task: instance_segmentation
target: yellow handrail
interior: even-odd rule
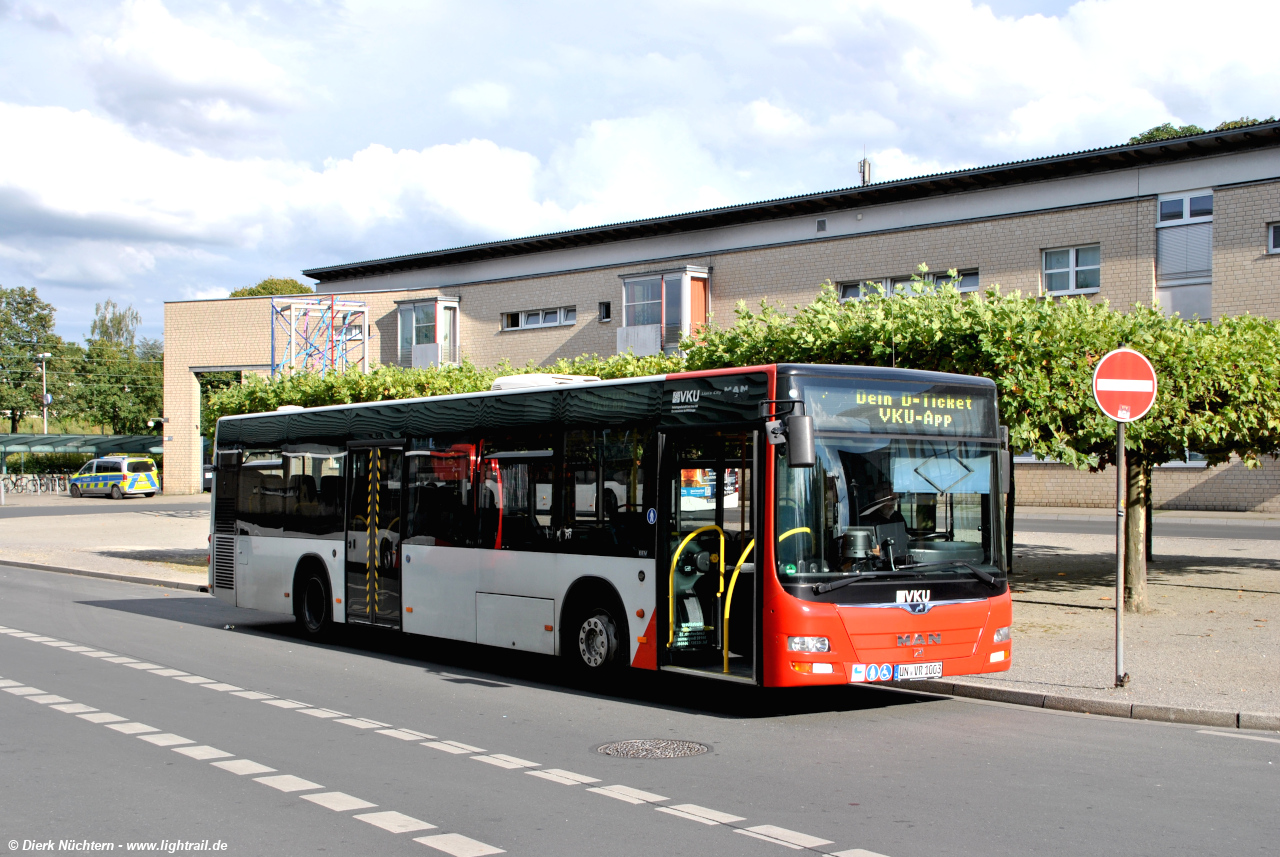
[[[725,603],[723,626],[723,643],[724,673],[729,674],[729,624],[732,596],[741,567],[754,546],[755,541],[753,538],[744,549],[735,567],[729,583],[728,593]]]
[[[799,533],[806,533],[812,535],[812,530],[808,527],[797,527],[782,533],[778,538],[778,542],[780,543],[790,536]]]
[[[683,550],[692,539],[700,533],[710,530],[716,530],[720,536],[720,549],[719,553],[720,573],[720,595],[724,590],[724,531],[716,525],[707,525],[694,530],[682,541],[673,555],[669,575],[669,635],[667,647],[671,648],[674,642],[675,612],[674,587],[674,578],[676,565]]]

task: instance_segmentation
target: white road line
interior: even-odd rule
[[[673,805],[672,808],[711,821],[725,824],[746,820],[742,817],[691,804]]]
[[[531,771],[525,771],[525,773],[543,779],[560,784],[567,785],[579,785],[580,783],[575,780],[569,779],[549,772],[544,770],[535,770]]]
[[[582,784],[586,784],[600,782],[599,779],[557,768],[548,768],[547,772],[572,781]]]
[[[214,680],[201,676],[188,674],[188,675],[179,676],[175,677],[175,680],[186,683],[193,684],[210,683]]]
[[[164,677],[175,677],[188,675],[190,674],[180,670],[170,668],[163,669],[155,670],[151,674]]]
[[[491,855],[506,853],[503,849],[499,849],[455,833],[449,833],[415,838],[414,841],[456,857],[485,857]]]
[[[668,800],[668,798],[622,785],[611,785],[611,786],[587,789],[587,791],[607,796],[633,804],[654,803]]]
[[[538,767],[541,763],[532,762],[504,754],[493,754],[485,756],[486,755],[471,756],[473,760],[479,761],[494,765],[508,770],[526,768]]]
[[[244,690],[231,692],[231,695],[251,700],[263,700],[275,698],[272,695],[250,690]]]
[[[801,850],[801,846],[795,845],[785,841],[777,839],[754,832],[750,830],[739,828],[733,828],[733,832],[789,848],[793,850]]]
[[[395,811],[384,811],[380,812],[361,814],[352,817],[393,833],[404,833],[424,830],[435,829],[435,825],[420,820]]]
[[[418,741],[424,737],[434,737],[412,731],[397,729],[378,729],[377,734],[383,735],[405,741]]]
[[[105,712],[96,712],[77,715],[82,719],[95,723],[102,724],[123,721],[127,719],[121,716]]]
[[[74,644],[69,642],[63,641],[53,640],[43,643],[46,645],[59,648],[73,646]]]
[[[833,844],[832,841],[772,825],[761,825],[748,828],[746,830],[805,848],[815,848],[825,845]]]
[[[719,822],[675,809],[670,807],[658,806],[654,808],[660,812],[693,821],[710,826],[719,826]]]
[[[308,708],[304,709],[299,709],[298,712],[322,719],[336,718],[342,716],[342,713],[320,708]]]
[[[174,747],[174,752],[180,753],[194,759],[203,761],[212,759],[227,758],[232,756],[233,754],[212,747],[208,745],[195,745],[197,746]]]
[[[162,665],[159,665],[147,662],[137,662],[126,664],[128,667],[140,670],[150,670],[163,669]]]
[[[107,657],[103,658],[104,662],[123,664],[134,663],[138,660],[122,656],[114,656],[112,657]]]
[[[140,740],[149,742],[161,747],[170,747],[183,744],[194,744],[195,742],[190,739],[171,733],[158,733],[160,734],[143,735],[139,735]]]
[[[28,696],[25,699],[42,704],[59,703],[66,703],[71,701],[67,698],[54,694],[42,694],[44,695]]]
[[[31,642],[36,642],[41,643],[51,641],[55,639],[50,637],[44,636],[28,636],[27,640]]]
[[[255,778],[254,781],[287,793],[324,788],[323,786],[293,775],[284,774],[275,776]]]
[[[885,855],[859,848],[830,853],[829,857],[887,857]]]
[[[238,775],[246,775],[273,772],[277,770],[248,759],[235,759],[224,761],[215,761],[210,764]]]
[[[243,689],[238,686],[226,683],[214,683],[210,684],[202,684],[201,686],[206,689],[224,692],[229,691],[239,691]]]
[[[7,692],[19,696],[26,696],[45,693],[45,691],[29,686],[19,686],[17,687],[13,687],[3,688]]]
[[[51,708],[65,713],[74,714],[78,714],[99,711],[96,708],[79,703],[68,703],[59,705],[50,705]]]
[[[94,658],[103,658],[116,657],[111,653],[106,651],[96,650],[92,650],[80,653]]]
[[[70,652],[85,653],[93,651],[92,647],[77,645],[75,646],[70,646],[64,650]]]
[[[1196,731],[1200,734],[1212,735],[1258,741],[1274,743],[1280,743],[1280,739],[1244,734],[1220,732],[1212,730],[1203,729]]]
[[[4,679],[0,681],[0,688],[14,687],[22,686],[22,682],[17,681],[10,679]]]
[[[12,637],[23,639],[24,638],[30,638],[38,636],[32,633],[23,631],[9,632]]]
[[[334,722],[362,729],[372,729],[389,726],[384,724],[359,718],[342,718],[334,721]]]
[[[130,721],[132,722],[128,722],[107,724],[107,728],[112,729],[127,734],[138,734],[146,732],[157,732],[160,730],[145,724]]]
[[[307,704],[287,699],[267,699],[263,700],[264,704],[287,709],[293,709],[311,707]]]
[[[375,807],[378,805],[342,792],[335,791],[315,794],[301,795],[302,799],[306,800],[335,811],[345,811]]]

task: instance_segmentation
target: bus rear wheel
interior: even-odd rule
[[[318,639],[327,635],[332,626],[332,621],[327,579],[318,569],[313,568],[300,571],[295,581],[294,598],[294,609],[295,617],[308,637]]]

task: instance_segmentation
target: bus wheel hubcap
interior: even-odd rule
[[[604,663],[609,653],[611,633],[605,618],[597,614],[586,620],[581,627],[579,635],[579,647],[580,655],[584,663],[591,667],[598,667]]]

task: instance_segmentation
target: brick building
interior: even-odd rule
[[[309,270],[319,296],[364,303],[367,321],[362,343],[370,363],[423,365],[466,358],[477,364],[541,362],[587,353],[650,352],[671,345],[709,312],[727,320],[738,300],[805,305],[825,280],[836,282],[844,298],[855,299],[870,281],[899,291],[921,261],[935,271],[960,270],[962,287],[1107,300],[1120,309],[1151,303],[1186,317],[1214,318],[1248,312],[1280,317],[1280,292],[1265,285],[1280,280],[1280,122],[1147,144],[1128,145],[679,215]],[[272,364],[271,298],[171,301],[165,307],[166,491],[184,493],[200,490],[199,373],[226,370],[270,372]],[[1179,508],[1280,510],[1280,466],[1244,473],[1238,464],[1209,470],[1193,464],[1156,473],[1157,502]],[[1055,465],[1027,464],[1019,469],[1019,502],[1105,506],[1111,475],[1065,474]]]

